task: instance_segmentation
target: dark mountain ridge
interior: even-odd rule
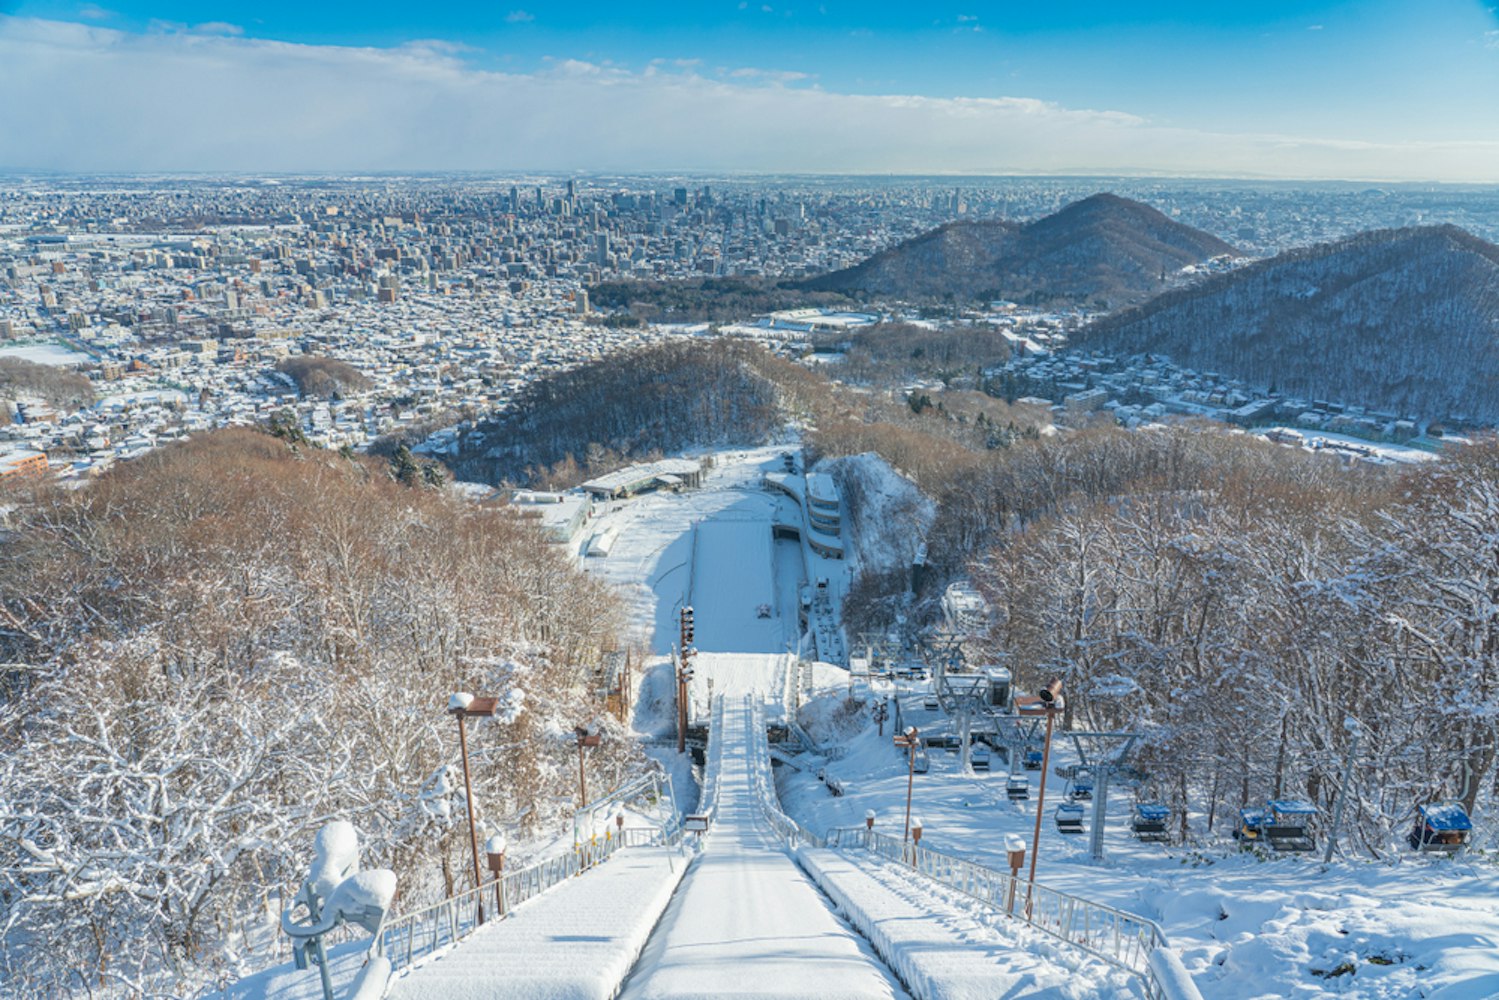
[[[1097,321],[1075,335],[1072,345],[1115,353],[1162,353],[1183,366],[1218,371],[1296,396],[1324,398],[1431,419],[1450,417],[1499,424],[1499,248],[1452,225],[1370,231],[1329,243],[1293,250],[1175,291]]]
[[[950,223],[888,249],[854,266],[804,281],[801,286],[810,290],[907,298],[1004,298],[1031,303],[1058,301],[1109,307],[1136,301],[1156,292],[1182,267],[1222,254],[1237,254],[1235,248],[1214,236],[1176,222],[1150,206],[1104,192],[1069,205],[1054,214],[1027,224],[996,220]]]

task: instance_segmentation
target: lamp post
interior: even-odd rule
[[[903,856],[905,843],[909,840],[911,823],[911,806],[914,775],[914,762],[916,749],[918,745],[918,728],[912,725],[903,734],[893,737],[894,745],[906,748],[908,759],[908,786],[905,811],[905,824],[903,832]]]
[[[623,841],[623,831],[625,820],[624,812],[621,810],[615,816],[617,848],[621,848],[624,846]]]
[[[504,900],[502,888],[505,853],[507,849],[507,840],[503,832],[492,836],[487,840],[485,846],[488,864],[495,880],[496,910],[497,916],[503,917],[505,913]]]
[[[865,827],[866,831],[865,846],[866,850],[869,849],[872,843],[872,836],[876,813],[874,809],[868,809],[865,814]]]
[[[677,681],[677,704],[678,714],[677,737],[677,753],[685,753],[685,739],[688,719],[687,691],[689,682],[692,677],[691,660],[696,652],[693,643],[695,636],[695,619],[693,607],[689,605],[682,608],[679,614],[680,636]]]
[[[1010,879],[1007,908],[1008,913],[1013,914],[1014,908],[1015,888],[1020,868],[1024,865],[1025,857],[1025,845],[1022,837],[1014,834],[1007,834],[1005,839],[1010,869]]]
[[[477,697],[465,692],[451,694],[447,711],[456,718],[459,730],[466,803],[473,863],[473,872],[476,889],[483,884],[479,858],[475,812],[466,735],[465,720],[470,717],[491,717],[496,714],[498,699],[493,697]],[[482,896],[476,892],[479,925],[484,922]]]
[[[1038,855],[1046,786],[1055,715],[1063,706],[1061,693],[1063,684],[1061,678],[1054,678],[1034,696],[1024,696],[1016,699],[1016,710],[1023,713],[1043,712],[1046,718],[1045,739],[1029,871],[1026,905],[1026,915],[1028,920],[1032,912],[1032,899]]]
[[[919,817],[911,819],[911,832],[913,847],[913,866],[915,863],[915,855],[914,848],[918,846],[923,833],[923,825],[922,821]]]
[[[583,809],[587,804],[586,783],[584,749],[588,747],[599,747],[602,737],[593,725],[578,725],[575,729],[578,751],[579,800],[578,809]]]

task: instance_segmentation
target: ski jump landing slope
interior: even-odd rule
[[[701,1000],[806,997],[821,1000],[868,1000],[872,998],[905,998],[906,994],[868,945],[836,916],[829,902],[799,869],[761,812],[752,782],[748,740],[765,738],[752,730],[749,708],[737,699],[726,699],[717,782],[717,816],[700,855],[683,881],[624,988],[621,1000]],[[766,656],[761,676],[775,676],[775,657]]]

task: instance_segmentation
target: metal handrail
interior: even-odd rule
[[[650,828],[629,828],[616,837],[610,831],[602,838],[592,838],[563,854],[491,880],[443,900],[388,921],[380,931],[379,944],[395,971],[407,968],[443,948],[461,941],[479,927],[478,912],[481,904],[495,903],[489,919],[505,919],[513,908],[598,865],[622,848],[673,844],[681,834]]]
[[[1170,947],[1160,927],[1151,919],[1025,880],[997,870],[879,832],[852,828],[839,828],[830,832],[826,843],[843,850],[857,845],[888,859],[911,867],[914,871],[1076,947],[1142,980],[1152,996],[1163,996],[1165,992],[1149,959],[1154,951]]]
[[[781,809],[773,784],[773,774],[765,725],[763,704],[757,699],[746,698],[743,704],[748,716],[747,726],[750,730],[748,765],[751,784],[762,813],[774,832],[792,848],[804,844],[815,847],[823,847],[823,839],[799,824]]]

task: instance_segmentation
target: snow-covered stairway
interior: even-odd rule
[[[905,997],[905,992],[864,941],[839,919],[829,902],[799,868],[763,815],[753,782],[752,766],[766,766],[764,754],[752,754],[750,740],[764,740],[749,704],[735,700],[723,710],[716,776],[717,815],[700,856],[683,881],[625,986],[624,1000],[804,997],[831,1000]]]
[[[504,921],[490,922],[457,945],[392,981],[388,996],[397,1000],[606,1000],[613,997],[663,911],[685,870],[686,859],[669,846],[620,850],[605,863],[516,908]]]

